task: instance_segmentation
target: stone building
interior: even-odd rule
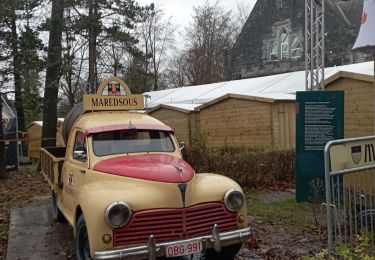
[[[304,58],[304,53],[305,1],[301,0],[258,0],[253,10],[242,30],[233,48],[228,53],[227,80],[231,80],[263,76],[305,69]],[[353,53],[351,50],[357,35],[359,29],[363,5],[363,0],[326,0],[326,67],[342,65],[371,60],[371,57],[360,53]]]

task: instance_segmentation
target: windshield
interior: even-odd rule
[[[153,130],[118,130],[114,131],[97,133],[93,134],[93,150],[96,156],[104,156],[108,155],[128,153],[147,152],[174,152],[175,148],[173,143],[168,132]]]

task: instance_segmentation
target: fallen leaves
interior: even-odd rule
[[[251,237],[247,240],[244,243],[245,247],[248,249],[256,249],[260,248],[259,242],[261,241],[253,236]]]

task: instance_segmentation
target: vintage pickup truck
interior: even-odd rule
[[[77,106],[69,112],[64,122],[66,141],[66,147],[43,148],[41,152],[42,173],[51,187],[52,199],[52,214],[56,221],[65,219],[73,226],[77,259],[156,259],[156,257],[173,257],[200,253],[207,259],[232,259],[240,249],[242,243],[250,234],[247,218],[247,212],[244,194],[240,186],[232,180],[223,176],[209,173],[196,173],[182,158],[179,146],[171,128],[142,112],[128,111],[142,108],[144,104],[143,95],[132,95],[124,82],[117,78],[112,77],[101,84],[97,95],[85,95],[83,107]]]

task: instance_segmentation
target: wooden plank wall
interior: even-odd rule
[[[272,112],[273,142],[273,146],[282,149],[295,149],[296,130],[295,132],[296,116],[295,111],[296,101],[277,101],[272,104]]]
[[[27,138],[28,148],[29,158],[32,159],[39,159],[40,157],[41,142],[42,130],[42,126],[34,123],[35,124],[32,124],[26,129],[27,133]],[[62,122],[57,122],[56,147],[64,147],[65,145],[62,135]]]
[[[165,124],[169,126],[173,129],[174,129],[176,137],[179,143],[180,142],[185,142],[186,144],[190,144],[191,142],[191,131],[190,116],[189,114],[174,110],[165,108],[161,108],[156,110],[149,113],[149,115],[161,121]]]
[[[233,98],[229,98],[202,109],[200,112],[200,129],[201,133],[208,133],[208,147],[220,147],[225,145],[225,143],[230,146],[243,146],[255,148],[266,147],[272,146],[272,136],[271,103]]]
[[[34,124],[27,128],[28,150],[29,158],[32,159],[38,159],[40,158],[41,138],[41,134],[42,128],[41,126],[37,124]]]
[[[196,111],[192,111],[191,113],[190,111],[190,143],[188,143],[191,147],[192,143],[200,133],[200,112]]]
[[[327,90],[345,90],[344,120],[344,134],[345,138],[373,135],[374,133],[374,86],[372,82],[363,81],[349,78],[341,78],[325,86]]]

